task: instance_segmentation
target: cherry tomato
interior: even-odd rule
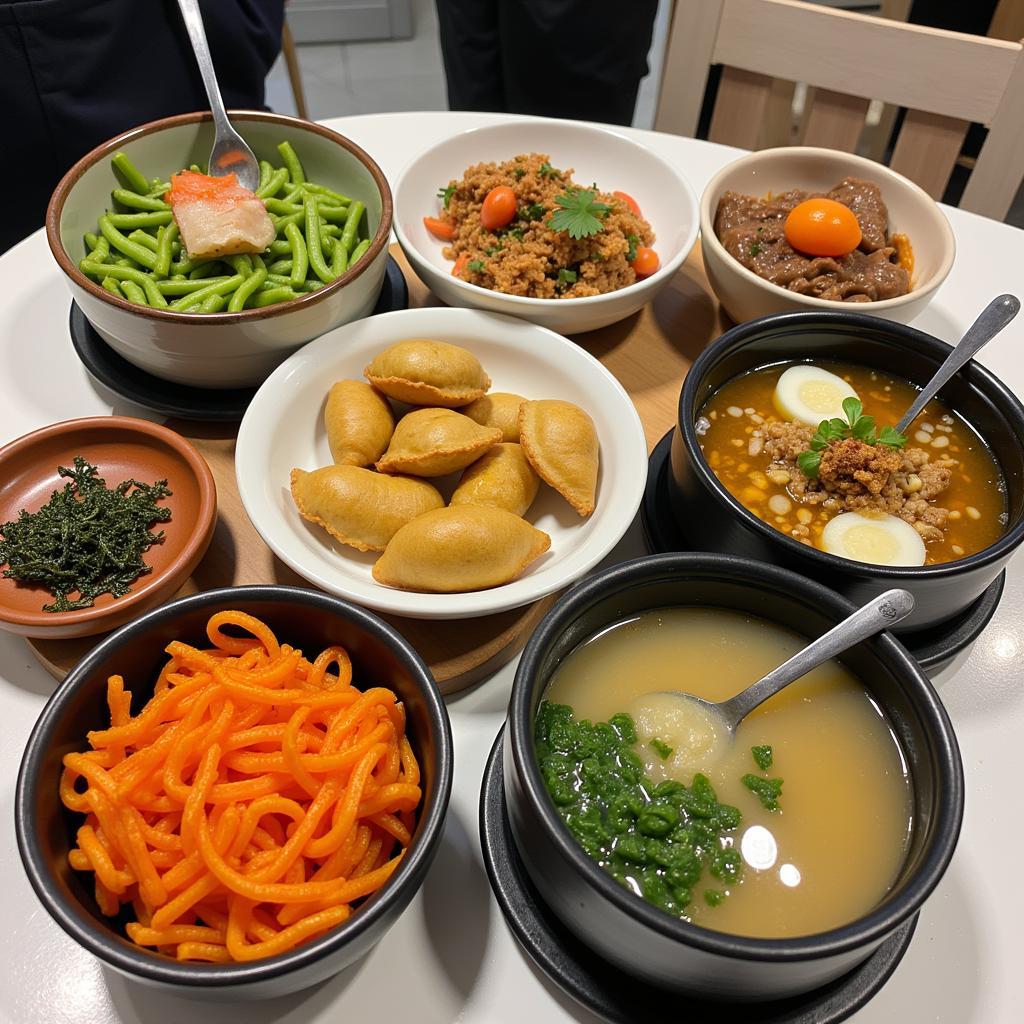
[[[515,194],[512,188],[505,186],[500,186],[491,190],[484,199],[480,215],[482,225],[486,230],[493,231],[505,226],[511,222],[515,217],[517,205]]]
[[[457,277],[461,279],[469,261],[469,253],[463,253],[458,256],[452,270],[452,276]]]
[[[622,191],[615,191],[611,194],[626,204],[634,215],[638,218],[642,216],[639,206],[635,199],[628,194]]]
[[[630,264],[638,278],[644,278],[652,275],[660,268],[660,260],[656,252],[652,248],[646,247],[638,247],[636,251],[636,257]]]
[[[846,206],[836,201],[823,197],[805,200],[790,211],[784,226],[785,237],[791,246],[798,251],[812,256],[835,257],[846,255],[856,249],[862,238],[861,228],[854,213]]]
[[[453,225],[441,219],[430,217],[424,217],[423,222],[427,230],[437,238],[445,241],[449,241],[453,239],[455,235],[455,229]]]

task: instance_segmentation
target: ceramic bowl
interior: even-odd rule
[[[584,350],[558,335],[522,320],[466,309],[430,308],[386,313],[333,331],[303,349],[274,372],[251,401],[240,428],[235,454],[237,482],[245,511],[262,538],[285,563],[316,586],[380,611],[418,618],[463,618],[491,614],[529,604],[574,582],[605,556],[627,530],[641,502],[645,485],[647,449],[642,424],[628,395],[612,374]],[[544,485],[524,518],[551,536],[551,547],[514,582],[487,590],[445,594],[404,592],[378,584],[370,574],[379,553],[362,553],[336,542],[319,527],[299,517],[288,486],[291,468],[313,469],[332,464],[322,417],[330,384],[341,379],[362,379],[363,370],[376,354],[397,341],[409,338],[434,338],[465,347],[477,357],[492,380],[493,391],[509,391],[530,398],[558,398],[578,404],[590,414],[598,432],[601,465],[594,513],[583,520],[560,495]],[[459,476],[433,479],[447,498]]]
[[[1008,388],[976,361],[969,362],[943,389],[939,396],[970,423],[989,447],[1005,476],[1008,521],[1004,532],[992,546],[952,562],[912,567],[877,566],[836,556],[798,542],[752,515],[720,483],[702,454],[694,425],[707,398],[726,381],[752,368],[785,361],[806,361],[810,352],[819,358],[848,361],[886,371],[920,386],[926,384],[950,352],[950,345],[915,329],[858,313],[800,313],[770,316],[732,328],[700,355],[685,378],[679,401],[677,428],[672,440],[668,492],[671,514],[691,545],[700,550],[732,552],[778,564],[821,581],[859,604],[891,587],[902,587],[914,594],[915,610],[894,629],[899,634],[933,626],[956,616],[980,597],[1024,541],[1024,406]]]
[[[413,160],[404,170],[395,187],[395,232],[409,262],[428,287],[449,305],[471,307],[521,317],[560,333],[574,334],[592,330],[622,320],[652,300],[680,268],[696,241],[698,229],[697,197],[680,172],[650,150],[609,127],[546,119],[527,119],[470,130],[442,141]],[[597,296],[561,300],[512,296],[473,285],[452,276],[453,263],[442,256],[443,243],[427,232],[422,219],[438,212],[437,188],[461,177],[470,165],[490,161],[501,162],[531,151],[547,153],[555,167],[572,168],[577,182],[595,182],[606,191],[624,190],[635,198],[653,230],[661,267],[655,274],[620,290]]]
[[[208,160],[213,138],[210,114],[193,112],[141,125],[95,148],[72,167],[56,187],[46,213],[47,244],[65,275],[72,296],[95,329],[118,354],[148,373],[179,384],[212,388],[250,387],[259,383],[285,358],[304,343],[337,326],[368,315],[377,301],[386,267],[392,212],[391,191],[381,170],[368,154],[348,139],[316,123],[267,112],[233,111],[230,118],[258,157],[280,165],[277,143],[289,140],[301,160],[309,179],[365,201],[371,244],[367,254],[349,270],[323,288],[292,301],[237,313],[187,314],[135,305],[112,295],[79,271],[78,262],[85,255],[83,234],[97,231],[97,219],[111,204],[110,192],[117,184],[110,166],[110,156],[123,150],[146,175],[169,174],[193,162],[203,164]]]
[[[583,851],[560,817],[536,766],[534,719],[545,688],[561,661],[578,645],[613,624],[655,607],[709,604],[763,617],[808,637],[818,636],[854,611],[855,606],[826,587],[777,567],[736,557],[687,553],[652,556],[617,565],[591,578],[564,595],[536,629],[521,658],[513,686],[504,743],[504,791],[513,838],[531,878],[547,905],[574,933],[612,966],[657,987],[732,1002],[759,1003],[811,991],[851,970],[917,912],[944,874],[957,843],[964,807],[963,770],[955,734],[940,699],[905,648],[887,632],[854,647],[841,659],[866,687],[889,720],[904,753],[913,785],[913,823],[904,862],[890,889],[876,906],[853,922],[823,933],[793,938],[759,939],[714,932],[662,912],[619,884]]]
[[[71,466],[79,454],[95,466],[110,488],[129,478],[151,483],[166,478],[172,493],[159,503],[171,509],[171,520],[152,529],[165,531],[163,541],[151,546],[142,556],[153,571],[139,577],[125,596],[114,599],[109,593],[97,597],[92,607],[53,613],[41,609],[54,599],[48,591],[0,577],[0,628],[29,637],[54,639],[87,636],[114,629],[174,595],[189,578],[212,541],[217,517],[216,485],[206,461],[188,441],[163,425],[129,417],[105,416],[62,421],[25,435],[0,448],[0,524],[17,518],[20,510],[36,511],[68,481],[58,475],[58,466]]]
[[[888,209],[890,232],[906,234],[913,247],[915,264],[911,290],[904,296],[856,305],[857,311],[899,322],[908,322],[923,310],[951,270],[955,255],[955,240],[948,221],[934,200],[915,183],[877,162],[848,153],[813,147],[787,147],[757,151],[725,166],[709,182],[702,195],[700,205],[701,243],[705,272],[722,306],[734,321],[741,322],[772,313],[805,310],[849,310],[852,304],[799,294],[760,278],[733,258],[720,243],[713,226],[719,200],[726,191],[762,196],[798,188],[813,192],[827,192],[846,176],[856,177],[878,183]]]
[[[23,754],[15,801],[15,829],[23,866],[43,907],[72,938],[109,967],[133,980],[204,1000],[264,999],[282,996],[325,980],[366,954],[400,916],[422,884],[441,837],[452,783],[453,755],[449,718],[427,666],[404,638],[388,624],[358,607],[309,590],[280,586],[253,586],[214,590],[176,600],[135,620],[102,642],[73,668],[41,713]],[[409,737],[421,767],[423,796],[408,852],[385,885],[364,901],[343,924],[287,953],[260,960],[225,965],[184,963],[136,945],[123,936],[120,925],[99,912],[88,877],[69,868],[66,858],[82,816],[66,812],[57,794],[64,754],[85,748],[85,733],[110,722],[105,699],[108,675],[122,673],[137,702],[147,699],[166,656],[163,649],[172,638],[205,646],[207,619],[221,609],[237,609],[263,619],[280,639],[311,653],[339,643],[351,653],[355,682],[377,680],[393,689],[405,705]]]

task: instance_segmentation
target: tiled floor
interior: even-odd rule
[[[299,57],[310,116],[315,119],[346,115],[389,111],[446,109],[446,95],[434,0],[412,0],[414,33],[410,39],[346,44],[300,45]],[[633,125],[648,128],[653,125],[656,94],[669,17],[669,2],[661,0],[649,62],[650,74],[642,81]],[[267,104],[282,113],[295,113],[294,102],[283,60],[279,58],[267,79]],[[1024,228],[1024,186],[1006,218],[1006,223]]]

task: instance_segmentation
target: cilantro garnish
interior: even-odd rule
[[[561,173],[556,169],[555,169],[546,161],[541,164],[538,172],[541,177],[556,177]]]
[[[761,250],[761,246],[759,242],[754,242],[749,248],[748,252],[750,257],[755,257],[759,254]]]
[[[456,192],[456,186],[452,185],[439,188],[437,194],[437,198],[442,200],[444,209],[448,210],[451,197]]]
[[[595,201],[596,192],[591,190],[570,189],[558,196],[555,201],[560,208],[554,212],[547,223],[550,228],[557,231],[566,231],[572,239],[581,239],[598,233],[603,230],[602,218],[612,209],[609,205]]]
[[[797,464],[803,474],[811,479],[818,476],[822,452],[832,443],[851,437],[869,445],[881,445],[895,449],[902,448],[907,442],[907,437],[888,426],[877,432],[874,417],[862,414],[862,404],[858,398],[848,397],[841,403],[847,422],[837,417],[821,421],[816,432],[810,440],[810,449],[801,453],[797,458]]]
[[[558,271],[558,285],[570,285],[576,283],[577,279],[577,272],[573,270],[563,268]]]
[[[758,745],[751,748],[752,755],[756,763],[760,769],[765,771],[772,767],[773,759],[773,753],[771,745]]]
[[[662,760],[666,760],[673,753],[673,749],[661,740],[657,738],[653,738],[648,745],[660,756]]]
[[[627,257],[627,261],[631,263],[636,260],[639,237],[630,233],[626,238],[628,246]]]
[[[470,260],[467,265],[468,269],[475,272],[482,272],[485,268],[484,262],[480,260]]]
[[[513,169],[513,173],[514,177],[518,180],[525,176],[526,172],[525,168],[518,166]]]

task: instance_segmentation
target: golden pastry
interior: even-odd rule
[[[372,386],[361,381],[343,380],[334,384],[330,390],[325,407],[324,420],[333,461],[338,465],[369,466],[376,462],[387,448],[395,426],[394,414],[387,399]]]
[[[396,533],[371,571],[376,582],[401,589],[431,592],[464,592],[503,585],[517,579],[526,567],[550,547],[550,537],[514,514],[498,508],[474,505],[459,505],[429,512],[414,519]]]
[[[398,423],[386,452],[376,464],[376,468],[383,473],[404,473],[428,477],[441,476],[464,468],[501,440],[501,431],[497,428],[480,426],[465,416],[446,408],[424,408],[407,413]]]
[[[503,442],[519,442],[519,429],[518,420],[520,407],[526,400],[517,394],[500,392],[491,392],[459,410],[481,425],[497,427],[503,431]]]
[[[531,465],[541,478],[561,494],[581,516],[588,516],[594,511],[599,462],[599,443],[592,418],[581,408],[571,403],[558,400],[525,401],[519,416],[520,442]]]
[[[336,539],[361,551],[382,551],[400,528],[423,513],[444,507],[443,498],[433,485],[423,480],[396,476],[384,476],[367,469],[351,466],[333,465],[310,472],[294,468],[291,473],[291,492],[301,517],[320,526]]]
[[[484,395],[492,383],[476,358],[463,348],[443,342],[424,339],[411,339],[394,344],[376,356],[364,370],[364,374],[371,383],[386,395],[409,404],[455,408],[466,405]]]
[[[450,500],[451,505],[471,504],[489,506],[504,509],[520,516],[524,515],[532,503],[539,488],[539,479],[527,460],[520,445],[515,443],[501,443],[492,448],[476,461],[466,468]]]

